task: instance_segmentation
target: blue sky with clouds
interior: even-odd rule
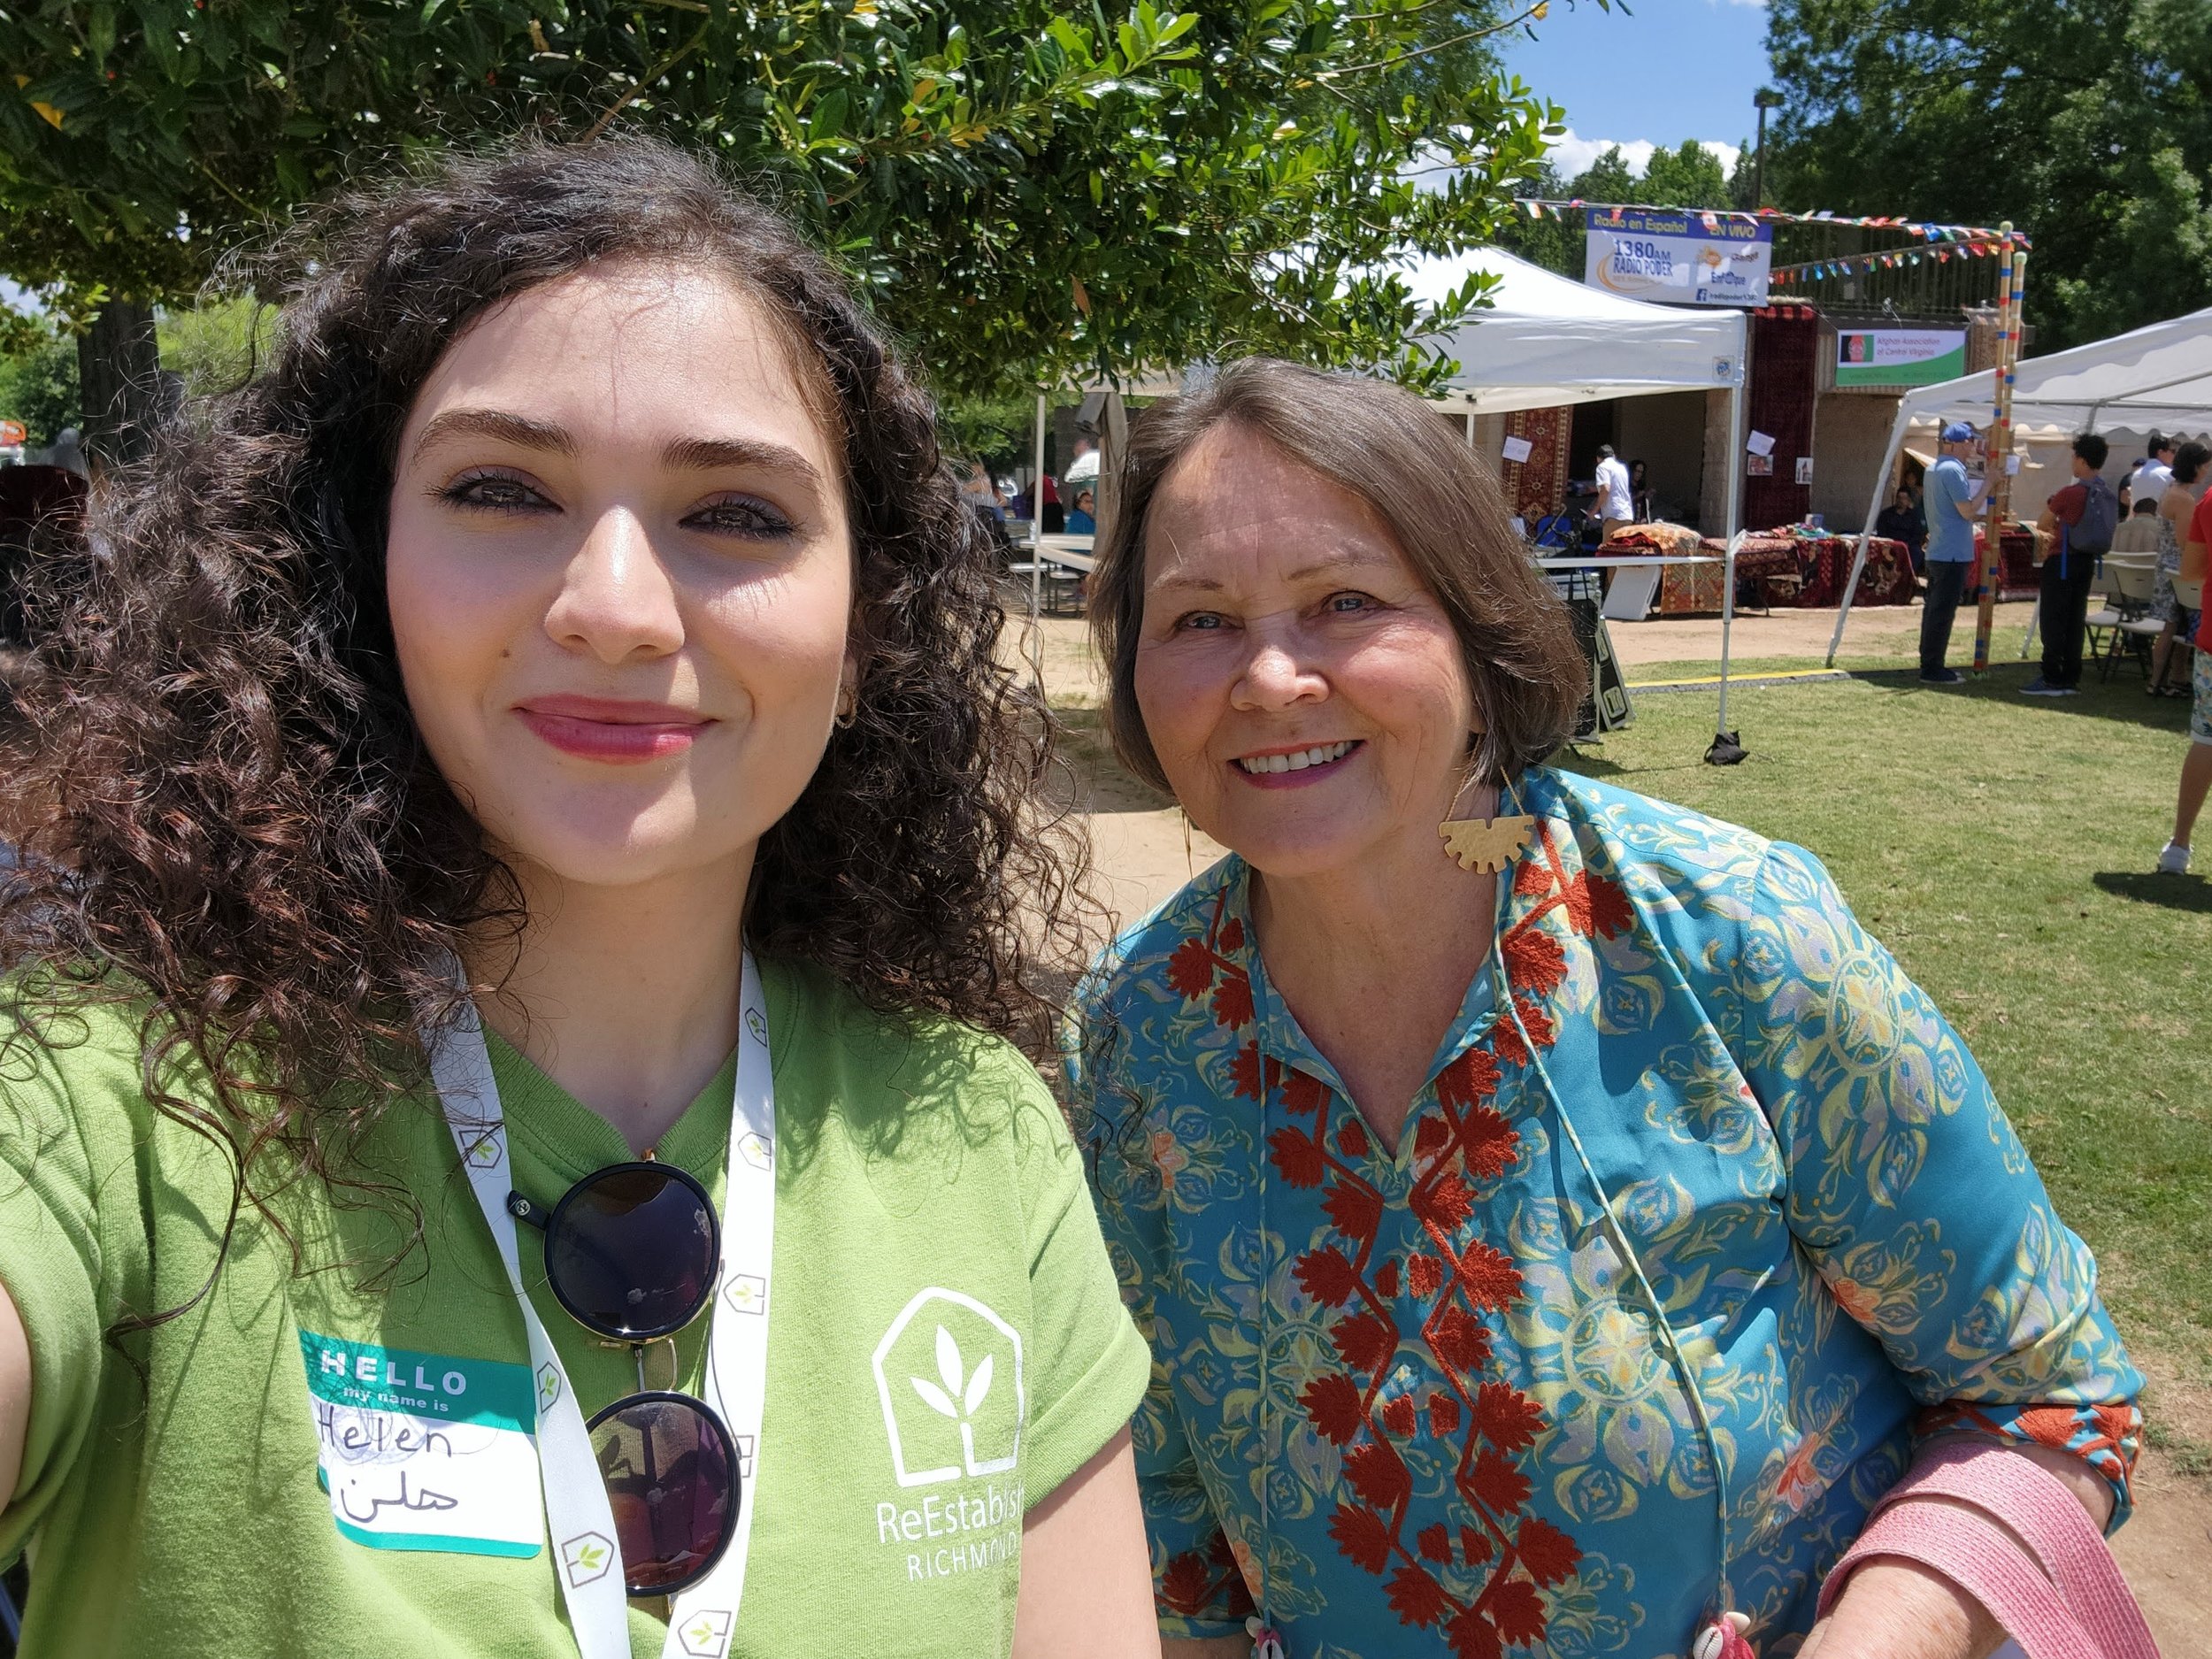
[[[1655,144],[1673,149],[1687,137],[1708,144],[1732,167],[1739,148],[1754,132],[1753,93],[1767,81],[1766,11],[1760,0],[1630,0],[1635,11],[1601,10],[1593,0],[1552,0],[1548,19],[1533,26],[1535,39],[1518,34],[1502,47],[1503,65],[1543,96],[1564,108],[1570,134],[1552,153],[1562,176],[1572,177],[1611,143],[1619,143],[1631,165],[1640,168]]]

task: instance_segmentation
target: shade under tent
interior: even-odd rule
[[[1446,350],[1460,367],[1435,396],[1439,405],[1470,414],[1508,412],[1686,390],[1725,389],[1730,395],[1721,665],[1717,732],[1726,733],[1736,556],[1742,539],[1740,519],[1747,318],[1739,309],[1666,306],[1627,299],[1545,270],[1498,248],[1480,248],[1455,257],[1423,259],[1405,267],[1405,280],[1417,299],[1432,305],[1479,273],[1497,279],[1486,294],[1489,305],[1450,332],[1424,341]]]
[[[1663,306],[1624,298],[1545,270],[1499,248],[1479,248],[1455,256],[1422,258],[1401,268],[1416,299],[1432,306],[1478,273],[1496,279],[1486,293],[1487,306],[1449,332],[1426,336],[1421,343],[1442,349],[1460,365],[1434,397],[1440,407],[1472,416],[1683,391],[1727,390],[1730,396],[1722,655],[1717,729],[1725,732],[1732,644],[1735,560],[1742,537],[1740,520],[1747,319],[1738,309]],[[1039,614],[1044,549],[1037,515],[1032,515],[1031,618]],[[1177,378],[1155,370],[1122,390],[1131,396],[1162,396],[1181,389]],[[1041,474],[1047,398],[1041,393],[1036,406],[1035,467]]]
[[[2015,373],[2011,415],[2016,425],[2043,423],[2075,429],[2201,430],[2212,424],[2212,307],[2116,336],[2019,363]],[[1907,392],[1903,395],[1860,535],[1826,662],[1834,664],[1890,475],[1915,422],[1962,420],[1986,427],[1993,406],[1993,374],[1984,371]]]

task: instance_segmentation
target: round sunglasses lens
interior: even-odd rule
[[[579,1187],[563,1202],[546,1241],[546,1271],[557,1295],[578,1317],[604,1334],[627,1340],[650,1340],[677,1331],[696,1315],[712,1294],[718,1247],[714,1217],[695,1187],[672,1171],[648,1164],[606,1170]]]
[[[631,1595],[673,1595],[704,1578],[725,1550],[737,1516],[739,1479],[733,1449],[721,1422],[697,1402],[672,1395],[647,1395],[619,1402],[591,1424],[590,1436],[611,1503],[623,1560],[626,1588]]]

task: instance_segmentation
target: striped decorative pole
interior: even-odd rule
[[[1987,671],[1995,603],[2002,572],[2001,532],[2010,494],[2009,460],[2013,451],[2011,413],[2018,349],[2026,250],[2016,248],[2010,235],[2012,222],[2006,221],[1999,227],[2004,237],[2001,251],[1997,354],[1994,373],[1993,403],[1985,457],[1986,515],[1973,664],[1977,674]]]

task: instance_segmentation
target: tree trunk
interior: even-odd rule
[[[78,342],[81,398],[86,424],[82,437],[88,460],[96,476],[110,468],[135,462],[146,456],[161,417],[162,388],[154,318],[151,310],[130,301],[108,301]]]

